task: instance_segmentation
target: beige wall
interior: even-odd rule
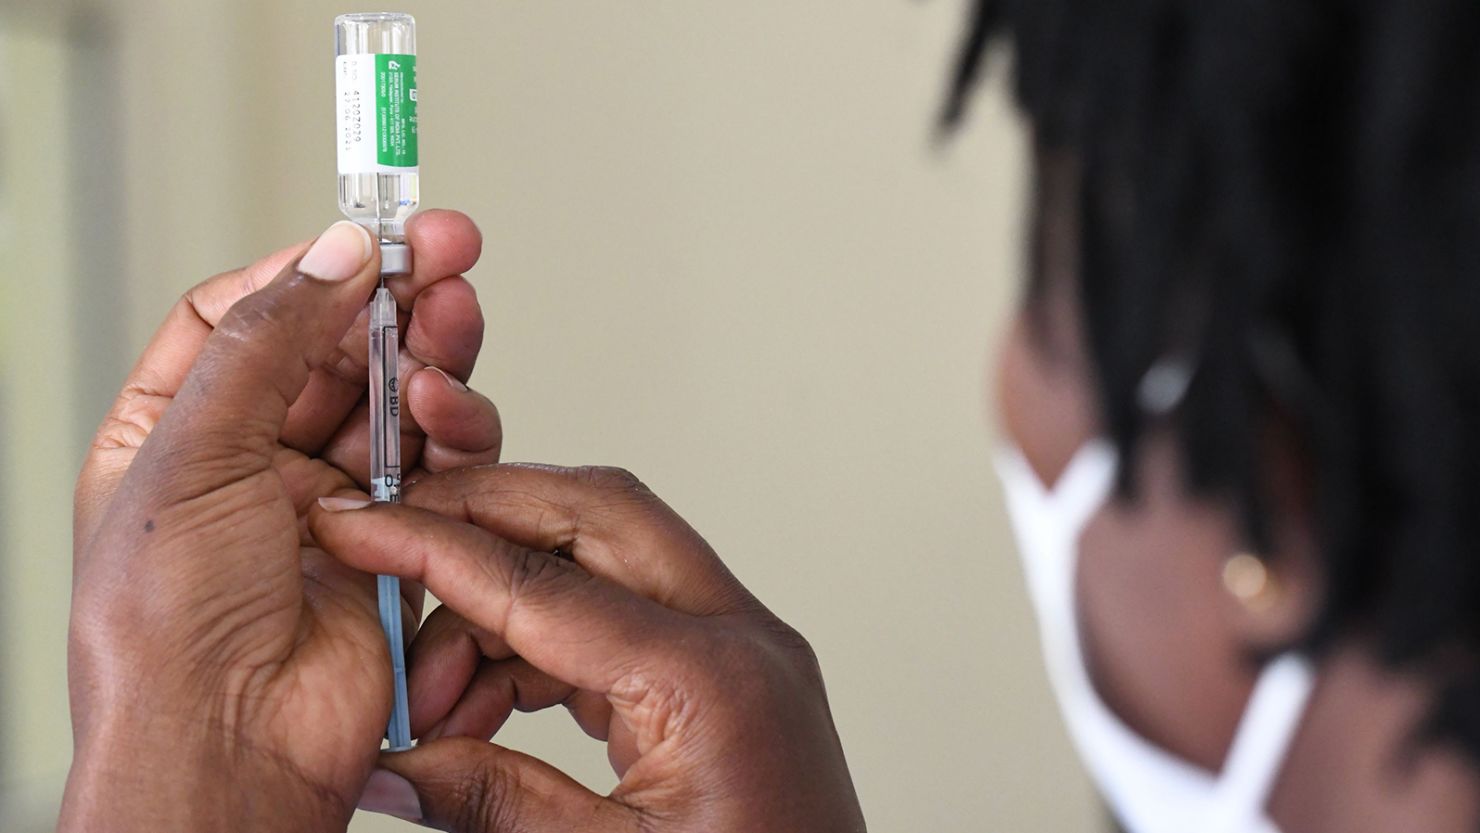
[[[1093,830],[1095,810],[1053,714],[990,469],[987,359],[1016,287],[1024,147],[999,89],[984,97],[971,131],[944,150],[932,145],[931,125],[963,11],[961,2],[751,0],[747,3],[443,2],[404,2],[419,20],[423,187],[428,204],[465,209],[486,232],[486,257],[473,275],[489,321],[483,361],[473,382],[501,403],[509,458],[631,467],[697,525],[759,596],[813,640],[874,831]],[[20,297],[52,311],[5,343],[5,474],[45,481],[29,498],[7,485],[3,505],[6,635],[0,716],[5,829],[43,829],[69,750],[62,679],[68,519],[65,503],[82,429],[53,423],[63,410],[89,423],[172,299],[196,280],[316,231],[335,218],[329,21],[344,6],[319,1],[119,0],[73,11],[37,0],[0,13],[0,43],[34,41],[77,70],[57,82],[85,105],[45,123],[0,111],[6,172],[33,167],[5,202],[51,205],[50,237],[0,236],[9,323]],[[596,787],[611,785],[603,754],[559,714],[517,718],[499,740],[545,756]],[[19,334],[101,359],[66,363],[50,387],[12,347]],[[106,142],[117,176],[64,183],[90,141]],[[5,89],[38,97],[34,64],[1,60]],[[28,150],[58,129],[85,135],[51,151],[51,168],[26,163]],[[17,425],[47,433],[42,443],[16,441]],[[393,821],[360,819],[356,830],[403,829]],[[103,323],[108,308],[122,310],[117,330]]]
[[[0,827],[49,811],[57,773],[64,772],[71,753],[65,707],[65,612],[70,584],[69,551],[71,481],[81,454],[79,435],[64,416],[76,408],[75,387],[67,382],[77,374],[76,339],[51,337],[73,329],[67,281],[78,265],[69,239],[66,192],[52,185],[66,178],[65,157],[58,147],[21,156],[23,146],[15,141],[18,114],[25,113],[26,129],[34,136],[63,133],[68,117],[61,86],[73,52],[56,31],[33,26],[24,31],[6,31],[0,37],[0,264],[0,393],[0,635],[0,814]],[[26,85],[16,83],[21,68],[29,75]],[[23,206],[15,195],[27,194]]]

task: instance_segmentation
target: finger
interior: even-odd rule
[[[605,742],[611,739],[613,732],[613,711],[610,703],[605,697],[594,692],[574,690],[562,702],[583,732],[593,739]],[[622,775],[622,770],[618,770],[618,775]]]
[[[527,833],[562,833],[566,831],[600,831],[604,833],[634,833],[642,829],[637,811],[594,793],[550,765],[522,753],[467,738],[449,738],[420,745],[411,751],[382,755],[379,769],[371,778],[358,806],[362,809],[390,814],[456,833],[501,833],[518,830]]]
[[[631,743],[621,744],[623,725],[613,719],[611,704],[603,695],[581,691],[550,676],[517,658],[500,637],[467,621],[445,605],[434,611],[422,626],[408,653],[408,683],[413,734],[424,741],[451,736],[474,737],[485,740],[493,736],[514,709],[528,711],[563,704],[585,733],[601,742],[615,736],[619,743],[608,753],[620,775],[637,755]]]
[[[485,657],[493,660],[506,659],[515,655],[502,638],[469,622],[449,607],[441,606],[432,612],[421,626],[408,649],[407,658],[411,729],[413,736],[421,737],[449,715],[472,681]]]
[[[387,284],[403,310],[411,310],[421,291],[449,276],[461,275],[471,270],[478,262],[482,249],[482,232],[469,217],[460,212],[441,209],[426,209],[412,216],[406,225],[407,242],[413,253],[411,274],[389,279]]]
[[[336,561],[340,569],[349,569],[346,565],[322,552],[308,527],[307,517],[311,507],[321,500],[354,505],[372,500],[371,496],[357,487],[348,484],[348,475],[312,460],[309,465],[321,470],[332,472],[344,485],[334,489],[320,488],[316,491],[307,491],[314,486],[302,487],[289,486],[299,527],[300,546],[304,548],[304,576],[313,579],[309,564],[310,552],[315,553],[312,557]],[[425,588],[415,581],[400,581],[399,585],[403,603],[403,630],[409,646],[419,632],[425,606]],[[363,588],[368,591],[357,594],[378,618],[379,614],[377,584],[374,576],[353,570],[364,579]],[[291,474],[280,467],[285,483],[292,483]],[[302,481],[312,483],[309,477],[301,477]],[[284,455],[295,454],[285,450]]]
[[[135,537],[119,539],[135,546],[157,529],[183,546],[151,549],[173,560],[194,558],[204,545],[219,551],[261,551],[296,557],[293,508],[274,469],[280,433],[289,405],[353,320],[377,280],[379,251],[364,228],[343,221],[322,234],[302,257],[285,267],[269,285],[236,303],[208,337],[174,400],[145,440],[116,487],[127,499],[108,503],[113,522],[101,521],[97,528]],[[232,517],[243,511],[276,513],[283,520],[269,532],[251,525],[232,524]],[[233,563],[218,569],[218,577],[230,570],[282,576],[278,565]],[[128,546],[79,548],[117,560],[131,557]]]
[[[309,246],[308,242],[280,250],[247,267],[218,275],[187,292],[174,306],[133,367],[112,407],[100,426],[77,482],[74,519],[74,538],[81,543],[91,539],[101,513],[138,450],[174,398],[224,309],[262,286]]]
[[[88,541],[96,529],[99,516],[140,447],[179,390],[212,330],[236,302],[260,289],[305,250],[307,242],[277,252],[249,266],[218,275],[189,290],[171,312],[138,361],[99,430],[78,481],[74,533],[77,541]],[[366,379],[366,321],[363,315],[341,340],[340,350],[311,372],[308,382],[283,423],[281,442],[307,454],[316,455],[363,395]],[[413,309],[426,291],[446,281],[466,283],[455,276],[473,267],[481,251],[481,233],[469,218],[454,211],[430,210],[414,216],[408,227],[409,240],[418,250],[412,275],[391,280],[392,290],[402,308]],[[415,327],[414,348],[465,377],[477,356],[477,345],[468,342],[481,340],[482,321],[470,286],[463,292],[442,292],[445,298],[422,312],[425,326]],[[476,318],[476,339],[464,321]]]
[[[174,397],[209,334],[234,304],[265,286],[313,242],[307,241],[279,250],[246,267],[222,273],[190,289],[174,307],[133,368],[110,414],[110,421],[118,419],[134,398]],[[469,218],[455,211],[430,210],[414,216],[407,228],[411,243],[419,248],[412,275],[394,279],[393,291],[401,305],[409,310],[423,292],[445,279],[473,268],[481,251],[481,233]],[[125,434],[132,428],[152,428],[152,424],[137,426],[126,419],[111,429]],[[447,321],[432,321],[426,332],[433,335],[447,329]],[[364,364],[364,337],[345,346],[359,345],[359,364]],[[430,358],[442,357],[434,345],[426,351]],[[465,373],[465,369],[449,360],[444,363]],[[459,331],[458,340],[465,341],[469,336]]]
[[[461,213],[442,211],[414,224],[418,233],[410,236],[414,246],[419,238],[423,248],[416,250],[414,272],[408,276],[391,278],[386,282],[403,310],[401,316],[403,360],[414,359],[412,370],[430,363],[445,367],[464,378],[470,374],[481,347],[484,323],[474,290],[458,272],[441,271],[452,268],[472,268],[481,243],[476,227]],[[310,377],[310,382],[290,412],[283,436],[284,443],[312,455],[320,453],[363,397],[368,375],[368,313],[364,310],[340,344],[340,350]],[[449,246],[451,251],[439,250],[437,246]]]
[[[497,408],[492,402],[436,368],[420,368],[407,376],[400,428],[402,465],[408,483],[433,470],[497,463],[502,443],[502,430]],[[344,424],[338,436],[322,450],[322,460],[345,473],[364,488],[368,488],[370,447],[368,403],[362,401]],[[402,368],[414,364],[403,357]]]
[[[448,737],[465,737],[487,741],[495,735],[515,710],[527,713],[545,709],[562,704],[578,691],[572,686],[557,680],[518,658],[482,662],[467,686],[446,716],[438,721],[421,739],[427,741]]]
[[[143,448],[136,466],[150,461],[168,469],[168,477],[145,480],[166,490],[165,499],[188,499],[260,472],[272,459],[289,408],[306,385],[310,372],[324,363],[361,311],[378,279],[379,253],[370,235],[356,223],[339,222],[322,235],[298,261],[288,266],[267,286],[234,304],[211,334],[174,401]]]
[[[430,325],[423,328],[430,336],[418,336],[417,343],[431,360],[440,360],[466,374],[477,357],[477,344],[468,349],[468,327],[460,320],[470,317],[476,320],[477,341],[481,341],[482,321],[474,293],[458,275],[474,267],[481,252],[481,234],[471,219],[456,211],[430,210],[414,216],[408,227],[408,242],[415,252],[412,274],[391,279],[387,284],[403,310],[416,310],[424,299],[435,297],[440,284],[448,281],[464,284],[464,291],[449,293],[445,303],[433,303],[438,309],[424,311]],[[318,452],[363,395],[367,379],[367,316],[362,312],[353,327],[348,330],[336,350],[314,372],[298,401],[294,402],[283,428],[283,443],[312,455]],[[253,266],[211,280],[189,293],[190,303],[201,319],[214,328],[234,302],[265,285],[301,248],[277,254]]]
[[[470,218],[460,212],[442,209],[428,209],[414,215],[407,225],[407,241],[414,253],[411,274],[391,278],[387,283],[402,309],[410,310],[421,293],[434,284],[450,276],[460,275],[472,269],[481,255],[482,243],[481,232]],[[305,248],[300,244],[280,251],[246,268],[223,274],[192,291],[192,305],[201,318],[214,326],[236,301],[264,286]]]
[[[672,671],[689,668],[699,659],[694,621],[588,573],[567,559],[518,547],[479,528],[417,508],[392,504],[380,504],[353,510],[329,512],[322,504],[310,514],[310,529],[322,548],[359,570],[419,580],[435,596],[474,625],[501,636],[511,649],[536,667],[573,686],[609,695],[632,708],[653,694],[654,678],[643,670],[657,666]],[[664,732],[673,727],[658,719],[655,729]],[[663,675],[670,683],[682,674]]]
[[[535,550],[568,552],[591,573],[606,577],[666,606],[696,616],[753,610],[760,606],[698,533],[633,476],[623,470],[599,468],[566,469],[517,465],[505,465],[452,471],[416,482],[405,494],[406,503],[472,522],[516,544]]]
[[[482,346],[485,324],[476,290],[464,277],[451,276],[426,287],[418,296],[410,318],[404,322],[403,348],[424,365],[436,365],[464,381],[469,377]]]
[[[399,356],[399,372],[402,383],[413,384],[415,376],[432,362],[454,379],[465,379],[477,358],[483,331],[483,320],[471,287],[462,278],[448,278],[427,289],[420,298],[406,325],[409,335]],[[357,482],[368,483],[369,433],[368,404],[362,396],[365,378],[363,372],[358,378],[359,386],[353,408],[340,416],[334,436],[320,447],[318,455],[355,477]],[[420,422],[416,410],[402,409],[402,470],[410,472],[420,463],[426,429]],[[475,455],[478,462],[486,462],[489,455]]]
[[[494,403],[439,368],[429,367],[412,377],[406,389],[405,401],[414,421],[427,433],[419,464],[426,472],[433,473],[455,468],[492,464],[498,462],[502,441],[502,428],[498,410]]]
[[[362,399],[345,419],[337,434],[320,452],[320,459],[342,471],[363,488],[369,489],[370,445],[368,401]],[[408,417],[399,420],[400,454],[403,472],[419,462],[425,438]],[[408,412],[403,409],[400,413],[404,418]],[[403,355],[402,367],[407,366]]]

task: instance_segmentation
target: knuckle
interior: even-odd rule
[[[711,677],[723,681],[727,684],[734,680],[756,681],[772,675],[772,658],[760,639],[751,633],[740,631],[727,631],[720,636],[715,647],[708,655],[711,661],[708,668]]]
[[[702,673],[696,674],[694,670],[699,664],[670,661],[653,663],[653,670],[629,674],[619,685],[614,687],[611,696],[626,702],[636,717],[635,724],[650,728],[658,742],[684,734],[695,720],[709,715],[714,709],[705,707],[728,703],[728,695],[723,695],[707,682],[701,682]]]
[[[264,264],[260,262],[249,266],[245,266],[219,273],[187,290],[182,296],[180,306],[207,321],[219,314],[223,308],[262,289],[274,275],[264,270]]]
[[[709,685],[721,687],[726,694],[724,702],[742,709],[780,697],[786,698],[803,691],[818,689],[822,686],[821,670],[814,649],[801,634],[774,616],[766,615],[758,621],[750,616],[750,624],[737,626],[732,621],[723,625],[704,657],[705,680]]]
[[[305,355],[296,348],[312,325],[304,320],[305,312],[290,301],[288,288],[270,287],[238,302],[224,314],[211,336],[211,341],[191,375],[236,376],[240,382],[273,390],[284,399],[284,405],[291,405],[290,392],[304,385],[310,370],[320,362],[322,355]]]
[[[575,470],[578,480],[591,487],[596,496],[581,507],[579,521],[583,524],[589,522],[594,526],[609,522],[628,521],[638,518],[648,518],[662,506],[661,500],[634,474],[625,468],[594,466]]]
[[[769,617],[770,638],[767,642],[768,649],[777,656],[777,668],[789,679],[807,689],[818,690],[825,688],[820,661],[811,643],[798,631],[779,619]]]
[[[471,831],[479,830],[498,831],[518,829],[517,798],[520,794],[518,774],[498,765],[497,753],[479,757],[472,766],[471,770],[455,789],[450,815],[451,829]]]
[[[235,341],[275,340],[279,337],[288,335],[289,322],[285,320],[286,305],[280,303],[274,292],[259,292],[241,299],[231,306],[215,328],[216,333]]]
[[[793,657],[806,667],[817,668],[819,664],[815,650],[808,639],[793,627],[778,618],[766,617],[765,626],[777,646],[788,656]]]
[[[367,362],[351,354],[338,345],[319,363],[319,369],[334,378],[348,385],[356,387],[363,386],[369,369]]]
[[[566,593],[575,585],[590,580],[590,575],[572,563],[548,553],[521,549],[513,554],[508,565],[507,585],[511,603],[515,605],[536,603],[549,595]]]
[[[605,466],[586,466],[575,470],[576,478],[595,487],[609,491],[627,493],[639,493],[648,492],[647,488],[637,476],[625,468]]]
[[[121,448],[139,448],[152,431],[170,403],[169,397],[150,393],[137,388],[124,390],[124,399],[115,410],[105,417],[94,438],[92,448],[100,450],[109,450]]]

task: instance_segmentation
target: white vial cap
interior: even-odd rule
[[[385,276],[410,274],[412,270],[412,254],[409,246],[401,243],[381,243],[381,275]]]

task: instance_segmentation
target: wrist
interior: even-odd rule
[[[329,788],[312,783],[285,760],[250,745],[202,732],[141,738],[132,732],[97,732],[79,739],[64,798],[58,832],[105,830],[125,832],[167,830],[258,831],[309,831],[344,830],[354,807]]]

